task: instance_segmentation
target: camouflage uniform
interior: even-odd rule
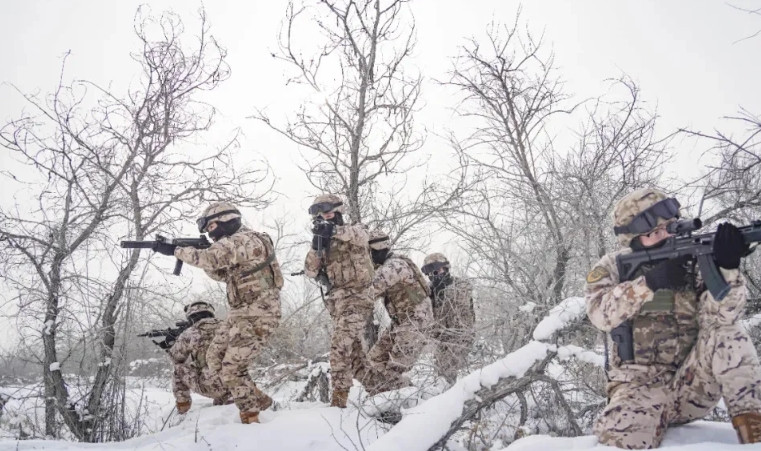
[[[214,318],[205,318],[195,323],[178,337],[175,343],[168,351],[174,364],[173,385],[174,396],[178,404],[191,402],[191,391],[216,400],[214,404],[221,404],[226,402],[230,396],[230,392],[225,386],[218,374],[204,374],[203,370],[207,367],[206,360],[206,352],[215,333],[221,324],[221,320]]]
[[[226,282],[229,310],[227,319],[220,325],[206,354],[207,371],[218,374],[232,395],[244,421],[244,413],[255,413],[270,407],[272,399],[258,389],[247,370],[272,333],[277,328],[281,315],[279,294],[283,284],[282,274],[276,258],[273,243],[267,234],[254,231],[242,225],[236,232],[229,236],[223,236],[206,249],[177,248],[174,255],[185,262],[203,269],[214,280]],[[225,208],[229,208],[229,204],[214,204],[205,211],[206,216]],[[218,221],[227,221],[224,215]]]
[[[326,305],[333,322],[333,334],[331,338],[330,362],[333,391],[347,394],[352,384],[352,377],[367,369],[366,348],[363,338],[364,329],[372,314],[374,302],[371,292],[373,269],[368,242],[369,234],[363,225],[336,225],[330,243],[330,247],[323,258],[324,263],[314,249],[310,249],[305,260],[305,274],[311,278],[316,278],[323,267],[332,287],[327,294]],[[324,195],[316,197],[314,205],[330,201],[340,206],[340,198],[333,195]],[[336,207],[336,211],[341,213],[341,207]]]
[[[647,285],[644,275],[648,269],[631,281],[620,282],[616,259],[619,254],[633,252],[628,248],[603,256],[589,274],[585,291],[588,317],[597,328],[609,332],[627,320],[631,320],[635,360],[624,362],[619,356],[617,343],[613,342],[609,353],[608,388],[609,402],[595,425],[595,433],[602,444],[631,449],[651,448],[659,445],[668,426],[702,418],[723,398],[731,416],[761,411],[761,374],[755,350],[747,334],[737,322],[744,310],[746,298],[744,281],[738,269],[719,269],[732,288],[721,302],[716,302],[703,285],[699,275],[681,289],[659,289],[654,292]],[[665,198],[664,194],[651,190],[639,190],[619,201],[615,214],[617,226],[625,225],[637,213]],[[624,245],[629,245],[636,234],[621,234],[618,240]]]
[[[409,381],[401,375],[411,369],[426,344],[433,318],[428,281],[417,266],[408,257],[390,253],[381,266],[376,269],[372,285],[376,296],[383,296],[385,306],[392,320],[391,326],[385,330],[368,354],[370,368],[363,382],[369,394],[373,394],[383,391],[409,386]],[[388,246],[387,236],[385,242],[380,242],[379,246]]]
[[[450,383],[456,380],[458,370],[467,366],[467,358],[475,339],[475,317],[472,293],[472,286],[468,280],[449,276],[449,282],[441,286],[431,285],[434,322],[433,331],[433,336],[437,341],[435,356],[436,366],[440,374],[446,378]],[[438,263],[448,270],[449,263],[445,256],[439,253],[435,253],[425,257],[424,266]]]

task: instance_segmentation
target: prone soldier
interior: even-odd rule
[[[242,423],[259,423],[258,413],[270,407],[273,401],[270,397],[258,389],[248,372],[249,367],[279,323],[281,312],[279,294],[283,284],[283,278],[275,253],[273,242],[267,234],[254,231],[242,225],[240,212],[230,203],[222,202],[211,204],[197,221],[199,232],[208,232],[214,244],[205,249],[195,249],[191,247],[178,247],[163,243],[156,246],[155,250],[166,255],[172,255],[186,263],[203,269],[211,279],[226,282],[228,304],[230,309],[226,319],[219,327],[206,354],[207,371],[218,374],[231,394],[239,410]]]
[[[333,334],[331,338],[330,365],[333,388],[331,406],[345,408],[354,375],[358,377],[367,369],[366,348],[363,338],[364,329],[372,314],[374,302],[371,292],[373,269],[369,248],[369,234],[362,224],[346,225],[343,220],[344,207],[340,197],[330,194],[317,196],[308,211],[314,221],[312,246],[305,259],[305,275],[328,285],[326,305],[333,323]]]
[[[671,258],[648,264],[627,280],[620,276],[617,258],[638,251],[656,251],[668,244],[670,238],[669,225],[680,217],[679,202],[654,189],[641,189],[628,194],[614,208],[614,230],[623,249],[603,256],[587,275],[585,293],[588,318],[598,329],[610,333],[612,345],[607,355],[608,403],[595,425],[594,430],[601,444],[637,450],[658,447],[669,425],[680,424],[704,417],[723,398],[741,443],[761,442],[761,367],[751,340],[738,322],[744,310],[746,299],[745,281],[739,271],[740,261],[748,248],[739,230],[729,223],[720,224],[712,244],[713,260],[730,288],[719,303],[706,288],[702,275],[688,257]]]
[[[191,326],[179,335],[174,344],[167,350],[174,364],[173,381],[173,391],[176,401],[177,412],[184,414],[190,409],[192,401],[190,394],[194,392],[213,399],[214,406],[232,403],[231,393],[225,386],[218,373],[211,373],[207,371],[206,354],[213,337],[221,324],[220,320],[215,318],[213,305],[200,301],[185,306],[185,314]]]
[[[372,283],[375,296],[383,296],[385,306],[392,321],[391,326],[384,331],[368,354],[370,367],[362,381],[367,391],[371,395],[408,386],[410,382],[403,374],[411,369],[427,342],[433,320],[429,282],[412,260],[403,255],[390,252],[391,248],[389,237],[381,233],[374,233],[369,242],[373,262],[376,268]]]
[[[450,273],[450,264],[447,258],[441,253],[434,253],[426,256],[421,270],[431,281],[430,285],[434,319],[433,336],[437,342],[434,356],[438,372],[451,384],[456,381],[458,370],[466,366],[467,358],[475,339],[475,316],[472,293],[472,286],[468,280],[461,278],[453,277]]]

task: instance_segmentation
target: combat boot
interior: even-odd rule
[[[334,390],[332,394],[331,407],[346,408],[349,392],[348,390]]]
[[[240,415],[241,423],[246,424],[259,423],[259,412],[257,411],[247,411],[243,412],[240,412]]]
[[[191,405],[191,401],[186,401],[188,402],[177,402],[176,404],[176,408],[179,414],[184,414],[190,410]]]
[[[732,417],[732,423],[737,432],[739,442],[742,444],[761,443],[761,414],[753,412],[742,414]]]

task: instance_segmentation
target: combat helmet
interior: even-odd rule
[[[432,253],[425,257],[423,265],[421,269],[424,274],[429,275],[441,268],[450,268],[450,264],[447,258],[443,254],[439,253]]]
[[[199,232],[204,233],[211,222],[217,221],[221,223],[236,219],[241,219],[241,212],[231,203],[227,202],[217,202],[208,206],[197,220]]]
[[[210,304],[206,302],[202,301],[197,301],[192,303],[185,306],[184,309],[186,317],[189,321],[194,322],[199,320],[203,318],[209,318],[214,317],[214,307]]]
[[[380,231],[375,231],[370,234],[369,244],[372,260],[375,265],[382,265],[390,255],[391,243],[388,235]]]
[[[632,192],[620,199],[615,206],[613,214],[614,224],[614,231],[621,246],[629,246],[635,237],[647,234],[660,225],[680,217],[680,204],[676,199],[667,197],[665,193],[653,188],[644,188]]]
[[[343,202],[339,196],[334,194],[323,194],[316,197],[307,212],[314,217],[321,213],[337,213],[344,214],[345,210]]]

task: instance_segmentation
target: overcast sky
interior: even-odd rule
[[[659,1],[531,1],[523,2],[522,23],[536,34],[544,33],[546,43],[553,47],[558,65],[569,92],[583,98],[602,95],[607,78],[628,74],[638,83],[646,100],[660,112],[663,133],[684,126],[706,131],[723,126],[719,118],[736,113],[741,106],[761,116],[761,36],[744,40],[761,29],[761,15],[752,15],[733,8],[759,9],[761,1],[726,2],[703,0]],[[0,20],[0,119],[4,122],[19,115],[23,104],[11,84],[26,92],[49,92],[56,87],[64,54],[70,51],[66,73],[68,79],[87,79],[119,91],[135,81],[139,69],[129,54],[139,48],[131,26],[139,1],[128,0],[110,1],[94,0],[60,1],[46,0],[4,1]],[[285,84],[286,67],[271,57],[286,7],[285,1],[269,0],[240,1],[214,0],[205,5],[214,35],[227,50],[232,77],[209,95],[208,101],[219,109],[219,120],[208,145],[219,145],[235,126],[244,130],[240,155],[247,156],[258,152],[267,156],[279,180],[275,188],[284,195],[270,212],[249,215],[254,227],[268,214],[290,214],[308,224],[306,209],[314,193],[295,164],[300,161],[299,149],[247,117],[258,108],[284,113],[299,106],[299,100]],[[458,47],[469,37],[481,38],[488,22],[513,23],[520,2],[501,0],[415,0],[410,4],[416,23],[418,42],[412,63],[426,77],[423,94],[425,107],[416,120],[430,131],[424,150],[436,158],[446,143],[435,134],[457,127],[457,116],[451,110],[453,100],[432,80],[445,78]],[[188,31],[195,30],[199,2],[191,0],[162,0],[149,3],[155,14],[170,8],[184,17]],[[682,155],[696,150],[688,142],[678,142]],[[0,202],[7,201],[12,193],[2,188]],[[0,166],[8,156],[0,150]],[[188,232],[193,233],[193,221],[188,221]]]

